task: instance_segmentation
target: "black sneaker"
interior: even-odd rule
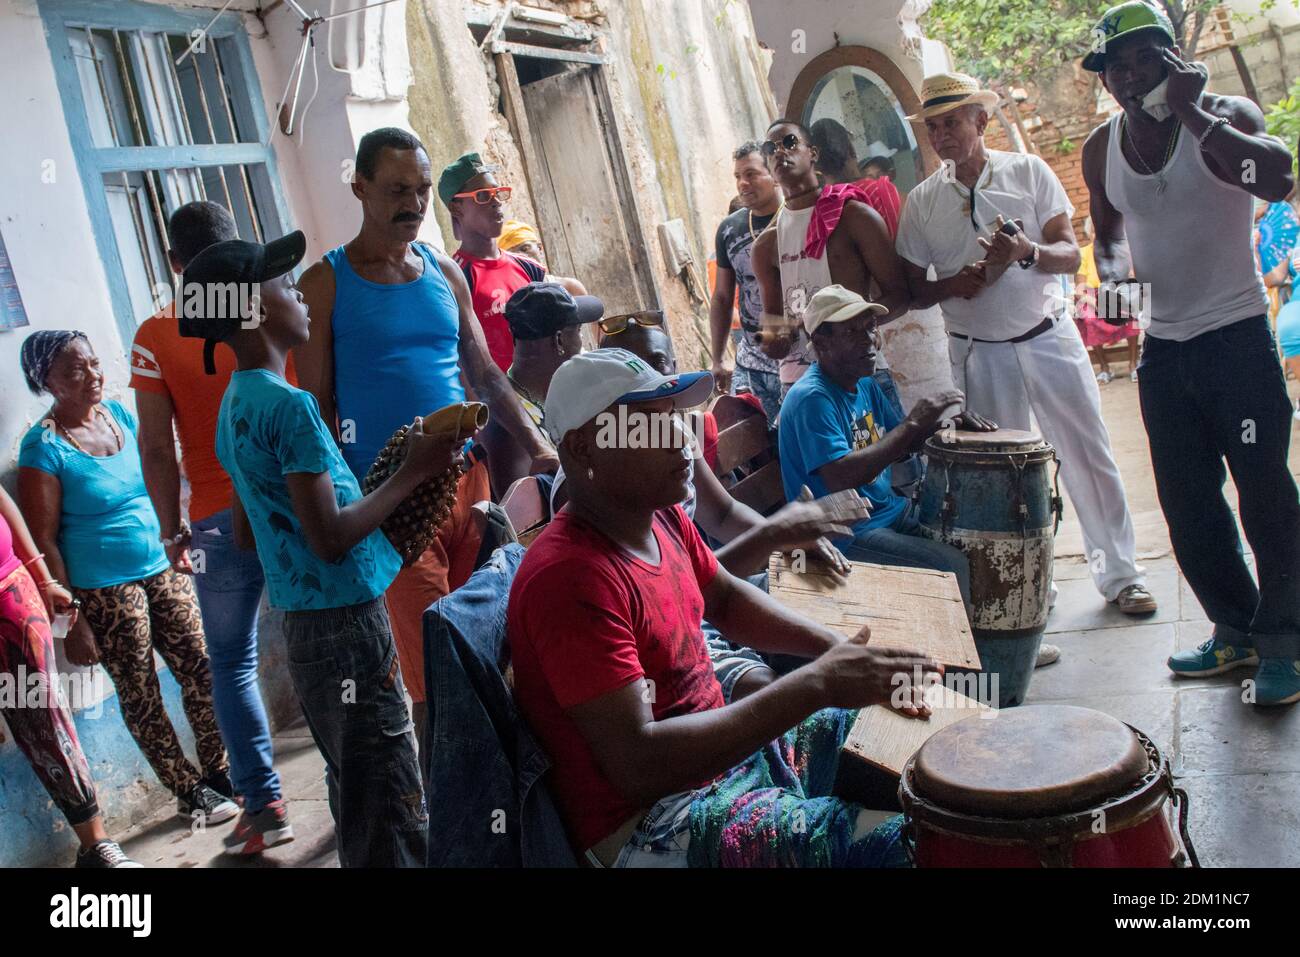
[[[205,784],[199,783],[187,794],[178,799],[177,815],[194,821],[202,821],[204,826],[218,824],[232,819],[239,814],[239,807],[228,798],[221,795]]]
[[[207,775],[201,779],[201,783],[207,786],[219,795],[237,801],[237,795],[227,770]]]
[[[81,848],[77,854],[75,867],[89,869],[141,868],[144,866],[127,857],[118,844],[112,840],[104,839],[89,848]]]

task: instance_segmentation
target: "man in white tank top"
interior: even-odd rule
[[[1060,182],[1040,156],[987,150],[982,137],[997,95],[980,89],[976,79],[958,73],[926,77],[921,90],[922,110],[910,120],[922,123],[943,166],[911,191],[902,213],[897,244],[916,306],[940,305],[949,337],[949,356],[955,383],[965,394],[968,405],[1008,429],[1028,430],[1035,424],[1060,457],[1062,478],[1080,520],[1086,557],[1097,589],[1124,614],[1149,615],[1158,609],[1136,560],[1135,533],[1101,413],[1098,388],[1085,347],[1065,307],[1061,277],[1077,272],[1080,254],[1071,224],[1073,209]],[[1021,224],[1014,235],[999,230],[1004,220]],[[932,266],[936,280],[926,278]]]
[[[785,196],[785,205],[774,222],[753,244],[752,267],[760,288],[763,306],[763,351],[778,361],[783,394],[805,373],[811,361],[807,335],[802,330],[803,313],[814,292],[836,283],[890,309],[880,323],[899,317],[909,306],[907,286],[886,225],[880,214],[859,200],[847,201],[817,256],[811,255],[806,248],[809,225],[815,215],[822,188],[815,167],[817,152],[808,130],[795,121],[778,120],[769,128],[762,150]]]
[[[1169,658],[1170,670],[1187,677],[1207,676],[1259,663],[1244,699],[1261,705],[1300,702],[1300,499],[1287,462],[1292,412],[1267,317],[1265,293],[1251,250],[1252,198],[1282,200],[1293,186],[1290,152],[1266,133],[1262,112],[1250,99],[1204,93],[1205,71],[1181,58],[1168,17],[1142,0],[1132,0],[1108,11],[1094,30],[1094,46],[1082,65],[1096,72],[1124,112],[1093,131],[1084,147],[1083,166],[1094,225],[1103,317],[1122,322],[1134,311],[1148,327],[1138,374],[1140,402],[1159,496],[1179,565],[1215,629],[1207,642]],[[1239,514],[1257,563],[1258,587],[1243,559],[1236,522],[1222,492],[1225,458],[1239,492]],[[1110,291],[1133,275],[1137,297],[1127,304]]]

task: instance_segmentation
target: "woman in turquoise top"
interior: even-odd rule
[[[1277,287],[1289,291],[1289,298],[1280,308],[1276,317],[1276,333],[1278,342],[1283,354],[1285,366],[1289,377],[1300,375],[1300,241],[1298,241],[1289,255],[1283,256],[1272,269],[1263,276],[1266,286]],[[1293,416],[1300,420],[1300,404]]]
[[[90,666],[101,661],[112,678],[126,725],[161,782],[178,797],[178,814],[214,825],[239,813],[232,800],[226,755],[213,711],[210,671],[198,603],[191,579],[170,566],[160,538],[160,526],[145,488],[136,437],[136,419],[121,403],[103,398],[104,377],[89,341],[81,332],[43,330],[26,338],[20,356],[27,384],[36,395],[47,391],[55,400],[47,415],[27,432],[21,444],[18,490],[21,507],[53,580],[68,583],[82,608],[65,640],[65,656],[72,664]],[[157,649],[181,687],[182,702],[194,734],[202,775],[185,756],[165,709],[152,654]]]

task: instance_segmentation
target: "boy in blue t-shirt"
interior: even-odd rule
[[[205,339],[205,366],[212,373],[211,353],[218,342],[228,342],[238,361],[219,411],[215,449],[235,488],[233,508],[236,541],[245,542],[251,529],[273,606],[285,610],[284,631],[290,675],[314,739],[326,762],[330,806],[336,822],[340,866],[424,866],[427,816],[401,676],[382,596],[402,563],[378,526],[424,479],[451,469],[462,443],[425,434],[417,420],[407,438],[407,455],[400,468],[370,495],[364,496],[330,435],[311,394],[291,386],[283,377],[288,352],[308,339],[311,320],[289,274],[306,252],[303,234],[298,231],[265,245],[233,240],[208,247],[186,267],[177,310],[181,334]],[[254,815],[245,826],[262,826]]]
[[[851,560],[953,572],[969,605],[969,570],[966,558],[957,548],[922,537],[914,503],[892,491],[889,465],[917,449],[941,426],[946,410],[962,403],[962,393],[954,389],[921,399],[906,417],[899,419],[873,377],[878,346],[875,317],[886,309],[839,285],[830,285],[811,296],[802,320],[815,348],[816,360],[789,392],[782,406],[779,433],[779,451],[786,498],[794,501],[805,484],[819,498],[841,489],[854,488],[872,505],[872,514],[854,525],[854,538],[835,542]],[[953,417],[956,427],[989,432],[997,427],[969,411]]]

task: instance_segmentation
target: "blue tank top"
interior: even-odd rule
[[[421,278],[405,284],[377,284],[361,277],[352,269],[342,245],[324,254],[335,275],[335,296],[332,317],[335,390],[343,458],[360,481],[392,434],[412,419],[465,399],[459,368],[459,305],[432,251],[421,242],[413,245],[426,264]]]

